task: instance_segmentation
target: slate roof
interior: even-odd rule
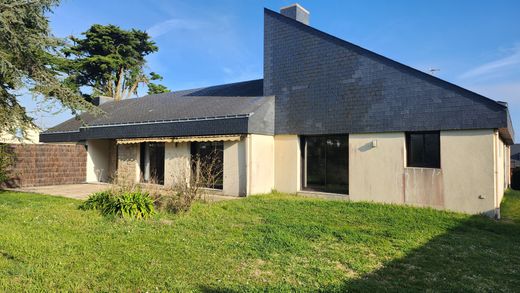
[[[435,77],[328,34],[266,8],[264,14],[264,95],[276,95],[275,134],[290,134],[313,135],[336,133],[361,133],[403,131],[480,129],[499,129],[502,136],[508,143],[512,143],[514,135],[507,107],[495,101]]]
[[[246,97],[255,96],[263,96],[263,79],[254,80],[218,85],[193,89],[178,91],[174,92],[173,95],[178,96],[248,96]],[[169,92],[167,95],[171,95]]]
[[[262,79],[244,82],[214,86],[204,88],[147,96],[102,104],[100,108],[106,113],[97,117],[87,113],[81,116],[81,120],[73,118],[42,133],[41,137],[42,141],[59,141],[63,139],[81,140],[79,136],[69,132],[82,132],[85,139],[89,133],[88,138],[115,138],[114,136],[146,137],[154,133],[147,128],[145,132],[137,130],[136,125],[160,125],[164,126],[173,123],[182,123],[184,131],[174,130],[171,125],[159,132],[156,136],[166,135],[170,136],[193,135],[197,132],[201,135],[220,133],[247,133],[251,130],[263,134],[272,134],[273,128],[273,118],[265,115],[273,115],[269,109],[274,107],[274,97],[254,96],[235,96],[235,94],[251,95],[261,93],[262,85]],[[126,130],[120,134],[115,134],[114,126]],[[202,129],[201,121],[213,121],[214,123],[205,124],[206,129]],[[196,124],[198,129],[193,129],[193,134],[185,132]],[[232,128],[219,130],[218,123]],[[231,124],[223,120],[234,120]],[[130,132],[138,132],[131,136]],[[197,96],[202,93],[206,96]]]

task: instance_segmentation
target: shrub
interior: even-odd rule
[[[100,191],[102,192],[97,192],[90,195],[86,201],[82,203],[79,207],[79,209],[84,210],[100,210],[100,211],[104,210],[105,206],[109,205],[111,200],[112,195],[111,191]]]
[[[195,200],[200,199],[200,197],[194,197],[193,194],[186,193],[175,189],[170,189],[172,190],[167,190],[159,194],[155,195],[155,203],[157,208],[171,213],[176,213],[185,212],[189,211],[192,205]]]
[[[13,164],[15,160],[15,155],[13,150],[12,147],[6,144],[0,144],[0,183],[2,183],[10,179],[9,169]]]
[[[79,208],[85,210],[99,210],[102,214],[107,216],[111,215],[123,218],[128,218],[143,219],[149,217],[155,213],[154,202],[148,193],[137,190],[125,190],[122,189],[118,190],[110,190],[92,194]]]

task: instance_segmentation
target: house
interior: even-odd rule
[[[20,132],[19,135],[17,135],[7,132],[0,133],[0,143],[7,144],[38,144],[39,142],[39,136],[41,129],[35,126],[27,129],[26,128],[26,132],[25,136],[22,136]]]
[[[72,119],[42,133],[41,142],[82,142],[88,147],[87,182],[108,181],[114,172],[128,176],[134,181],[155,179],[165,185],[175,184],[175,173],[197,167],[189,163],[190,156],[212,154],[224,162],[220,167],[223,175],[217,187],[225,194],[240,196],[269,192],[274,189],[291,193],[309,193],[353,200],[417,205],[470,213],[498,214],[503,192],[509,184],[509,147],[513,142],[514,136],[507,104],[495,101],[392,60],[313,28],[309,24],[309,12],[296,4],[281,9],[280,13],[264,9],[264,74],[263,79],[207,87],[105,103],[100,106],[107,114],[96,118],[85,114],[82,122]]]
[[[510,146],[511,162],[511,169],[520,168],[520,144],[515,144]]]

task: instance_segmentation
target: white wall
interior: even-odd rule
[[[351,200],[370,200],[389,203],[400,203],[404,202],[403,186],[405,146],[405,137],[403,132],[397,133],[383,133],[361,134],[349,134],[349,195]],[[376,147],[372,147],[373,141],[376,141]]]
[[[110,166],[110,140],[87,140],[87,169],[86,182],[107,182],[109,178]]]
[[[234,196],[244,196],[247,192],[247,176],[246,153],[246,142],[244,138],[240,141],[230,141],[224,142],[224,153],[223,184],[223,194]]]
[[[274,167],[274,136],[252,134],[248,136],[248,177],[249,183],[248,194],[258,194],[271,192],[274,187],[275,176]]]
[[[274,148],[275,163],[274,170],[275,181],[274,187],[277,191],[289,193],[294,193],[300,190],[301,184],[301,176],[300,141],[298,135],[276,135],[274,138],[275,147]]]
[[[494,134],[493,130],[466,130],[462,131],[445,131],[441,132],[441,165],[444,175],[444,200],[446,209],[471,213],[493,212],[494,208],[494,165],[493,150]]]

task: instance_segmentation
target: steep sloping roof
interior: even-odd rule
[[[500,129],[502,137],[511,144],[514,135],[509,119],[507,107],[485,97],[330,35],[265,8],[264,17],[264,95],[276,95],[275,126],[275,133],[280,134],[288,133],[309,134],[385,132],[392,131],[444,130],[492,128]]]
[[[247,96],[263,96],[263,79],[256,79],[258,80],[253,80],[233,83],[218,85],[211,86],[200,88],[177,91],[170,93],[164,95],[177,96]]]

